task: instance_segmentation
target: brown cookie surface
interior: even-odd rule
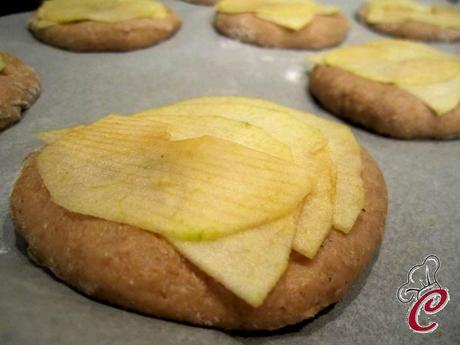
[[[111,23],[92,21],[84,21],[72,23],[55,25],[43,28],[37,27],[38,20],[35,13],[29,22],[29,29],[36,38],[50,45],[69,50],[86,52],[93,51],[126,51],[144,48],[154,45],[170,37],[177,32],[181,25],[181,20],[172,10],[168,9],[168,16],[164,18],[154,19],[140,18]]]
[[[39,264],[49,268],[54,274],[72,286],[88,295],[129,309],[159,317],[202,325],[228,329],[260,330],[275,329],[312,317],[321,309],[339,300],[369,263],[382,237],[387,209],[387,194],[384,179],[375,161],[363,150],[363,178],[365,189],[365,205],[351,232],[347,236],[333,230],[315,259],[311,260],[292,252],[287,270],[260,308],[252,308],[224,287],[183,258],[170,244],[155,234],[130,226],[72,213],[53,203],[40,177],[36,164],[37,153],[31,154],[26,160],[11,195],[11,215],[16,228],[28,242],[30,255]]]
[[[317,15],[308,26],[298,31],[294,31],[262,19],[250,13],[234,14],[216,13],[214,24],[217,31],[226,36],[248,43],[264,47],[295,49],[318,49],[335,46],[343,41],[348,33],[349,27],[348,20],[342,14],[328,16],[324,15]]]
[[[431,41],[456,41],[460,40],[460,29],[442,27],[434,24],[427,23],[416,21],[409,21],[398,23],[394,22],[382,23],[368,23],[365,19],[369,10],[367,5],[365,4],[360,7],[357,13],[357,17],[364,23],[377,31],[396,37],[418,40]]]
[[[25,65],[21,60],[9,54],[0,51],[0,55],[6,63],[5,68],[0,73],[0,131],[21,120],[22,113],[33,104],[40,94],[40,83],[39,78],[35,71],[29,66]]]
[[[403,139],[445,139],[460,136],[460,104],[448,113],[441,116],[436,115],[431,109],[415,96],[404,90],[394,85],[382,83],[363,78],[339,68],[319,65],[310,72],[309,79],[309,88],[311,92],[327,110],[336,115],[351,121],[380,134]]]

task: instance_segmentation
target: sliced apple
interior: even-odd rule
[[[294,234],[296,228],[298,211],[293,213],[274,222],[215,240],[195,242],[175,240],[170,240],[177,250],[203,271],[218,281],[254,308],[260,306],[285,270],[288,264]]]
[[[197,113],[204,108],[198,104],[206,104],[209,109],[215,108],[220,110],[219,104],[226,104],[230,110],[233,106],[238,109],[251,108],[249,112],[275,118],[283,118],[290,117],[310,127],[316,128],[328,141],[331,158],[336,170],[336,184],[334,200],[333,225],[338,231],[349,232],[361,211],[364,204],[364,190],[361,177],[361,169],[360,146],[356,141],[352,132],[346,126],[326,120],[314,115],[265,100],[253,98],[229,96],[230,97],[204,97],[191,99],[177,104],[197,105]],[[289,134],[289,128],[280,129],[271,131],[268,125],[265,130],[274,136],[277,132],[279,140],[287,143],[292,147],[296,147],[296,142],[287,138]],[[158,110],[174,111],[174,106],[158,108]],[[293,152],[295,160],[300,154],[300,149]],[[299,136],[293,136],[299,142],[303,141]],[[249,121],[253,119],[249,115],[245,120]],[[149,110],[141,114],[148,115]]]
[[[205,116],[195,117],[170,115],[164,116],[159,115],[152,118],[144,118],[144,122],[150,120],[172,125],[168,130],[171,136],[171,140],[178,140],[194,138],[199,136],[208,135],[234,142],[255,150],[267,153],[276,157],[292,161],[293,159],[291,151],[289,147],[271,136],[263,130],[246,122],[238,121],[218,116]],[[51,144],[74,129],[82,128],[85,126],[71,127],[38,132],[36,136],[47,144]]]
[[[132,115],[135,117],[168,116],[168,115],[197,117],[198,116],[218,116],[230,119],[249,123],[262,129],[276,139],[284,143],[290,147],[295,160],[300,161],[306,160],[310,154],[319,151],[328,143],[322,135],[320,131],[299,121],[284,113],[277,111],[263,110],[249,107],[245,104],[237,101],[244,98],[235,97],[205,97],[192,99],[177,103],[147,110]]]
[[[140,227],[166,236],[192,240],[211,239],[267,223],[291,213],[310,191],[310,172],[291,162],[224,140],[208,136],[171,142],[164,137],[169,135],[164,125],[154,121],[115,116],[111,116],[81,129],[70,132],[59,140],[44,148],[38,159],[39,171],[54,201],[68,210]]]
[[[72,131],[72,130],[84,128],[86,126],[82,125],[79,125],[79,126],[63,128],[44,131],[42,131],[35,133],[35,136],[47,144],[51,144],[58,140]]]
[[[297,0],[254,0],[250,1],[246,0],[221,0],[217,6],[217,11],[230,14],[245,13],[252,13],[262,19],[293,30],[299,30],[309,24],[316,15],[328,15],[335,14],[339,11],[337,6],[320,5],[314,1],[306,0],[301,1]]]
[[[142,118],[145,120],[149,119],[170,125],[171,140],[179,140],[208,135],[234,142],[252,149],[266,153],[282,159],[293,161],[293,157],[290,148],[280,141],[271,136],[265,131],[245,121],[239,121],[219,116],[201,116],[197,117],[174,115],[158,115],[158,116]]]
[[[309,258],[314,258],[321,246],[323,242],[327,237],[332,228],[333,206],[333,202],[335,179],[334,171],[328,148],[325,148],[315,155],[316,161],[316,169],[313,175],[318,177],[313,185],[312,191],[307,198],[300,216],[293,244],[293,249],[305,256]]]
[[[460,99],[460,58],[437,50],[427,45],[403,40],[386,40],[378,40],[359,45],[352,45],[344,48],[340,48],[313,58],[313,62],[340,68],[361,77],[379,82],[393,84],[409,92],[418,98],[433,110],[436,114],[441,115],[448,113],[456,107]]]
[[[377,0],[373,0],[367,2],[368,12],[365,19],[370,23],[398,23],[402,22],[415,21],[453,29],[456,28],[460,28],[460,9],[451,6],[427,5],[408,0],[393,0],[387,1]]]
[[[454,56],[442,52],[423,44],[402,40],[382,39],[363,44],[350,46],[333,50],[323,55],[322,61],[327,65],[339,67],[366,78],[382,82],[393,82],[399,85],[419,85],[428,84],[445,81],[456,77],[460,72],[460,60]]]
[[[401,86],[401,88],[409,92],[421,100],[426,104],[438,115],[442,115],[449,112],[460,104],[460,74],[456,77],[447,81],[426,85],[413,85]]]
[[[92,20],[102,22],[118,22],[135,18],[163,18],[167,16],[167,9],[159,1],[145,0],[56,0],[44,2],[38,11],[38,15],[39,19],[54,23],[66,23],[87,20]]]
[[[300,120],[302,117],[305,122],[321,130],[324,135],[329,139],[329,148],[330,156],[335,166],[335,187],[333,221],[334,228],[343,232],[348,233],[352,228],[364,205],[364,188],[361,175],[362,170],[361,155],[361,149],[350,129],[337,123],[325,120],[310,114],[291,110],[293,115],[297,115]]]

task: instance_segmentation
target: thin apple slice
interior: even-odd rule
[[[69,133],[71,131],[76,129],[80,129],[84,127],[84,125],[79,125],[79,126],[56,129],[44,131],[36,132],[35,135],[37,137],[44,142],[48,144],[50,144],[58,140],[62,137]]]
[[[460,60],[454,55],[448,54],[424,44],[404,40],[380,39],[363,44],[355,45],[333,50],[322,56],[321,61],[328,65],[338,67],[351,72],[364,78],[386,83],[394,83],[398,85],[424,85],[448,81],[456,77],[460,72]]]
[[[245,121],[240,121],[218,116],[201,116],[197,117],[174,115],[160,115],[152,117],[143,117],[144,121],[149,119],[170,125],[171,140],[182,140],[207,135],[227,140],[264,153],[270,154],[276,157],[288,160],[293,161],[293,156],[289,147],[269,134],[264,130]]]
[[[164,124],[132,118],[111,116],[87,127],[71,132],[42,150],[38,159],[38,168],[53,201],[71,211],[131,225],[172,237],[191,240],[211,239],[267,223],[291,213],[311,190],[310,173],[294,163],[224,140],[209,136],[177,141],[170,141],[164,138],[170,134],[165,130]]]
[[[315,154],[316,166],[313,175],[318,177],[313,185],[312,191],[307,198],[300,216],[293,244],[293,249],[299,253],[309,258],[314,258],[319,250],[323,242],[327,237],[332,228],[333,206],[333,197],[335,190],[335,173],[328,149],[327,147]]]
[[[274,112],[278,112],[282,113],[317,129],[327,138],[330,152],[331,158],[336,168],[336,184],[334,202],[333,222],[334,228],[346,233],[350,231],[362,209],[364,202],[364,190],[361,175],[362,167],[361,162],[360,147],[349,128],[338,123],[323,119],[319,117],[309,113],[297,110],[275,103],[261,99],[232,96],[227,97],[208,97],[196,98],[179,103],[180,104],[186,103],[190,106],[197,104],[206,104],[209,108],[224,103],[231,107],[235,106],[240,107],[246,106],[252,108],[252,112],[263,114],[271,114]],[[272,134],[271,130],[265,129],[270,134]],[[280,137],[279,141],[284,141]]]
[[[145,133],[166,139],[170,139],[170,130],[167,124],[160,122],[152,122],[149,126],[145,126],[145,123],[129,117],[124,117],[117,114],[109,114],[102,119],[94,123],[93,126],[97,126],[101,134],[104,133],[105,128],[109,125],[109,131],[113,134],[116,132],[123,134],[131,134],[133,135]],[[52,130],[42,131],[35,133],[35,136],[47,144],[52,144],[66,135],[72,132],[77,132],[85,128],[87,125],[77,125],[79,126],[61,128]]]
[[[249,123],[262,129],[276,139],[284,143],[290,147],[295,160],[298,162],[308,159],[309,155],[320,150],[327,144],[327,140],[323,136],[320,131],[288,115],[278,111],[271,111],[267,109],[258,109],[239,102],[240,99],[247,99],[240,97],[204,97],[189,100],[157,108],[151,109],[132,115],[141,118],[155,116],[169,116],[167,115],[196,117],[199,116],[218,116],[230,119]]]
[[[168,130],[171,136],[171,140],[180,140],[193,138],[205,135],[208,135],[227,140],[237,143],[252,149],[270,154],[276,157],[292,161],[293,159],[291,151],[289,147],[271,136],[263,130],[247,122],[238,121],[218,116],[205,116],[195,117],[170,115],[164,116],[159,115],[154,117],[143,118],[144,121],[155,121],[172,125]],[[51,144],[70,131],[76,129],[82,128],[85,126],[71,127],[38,132],[36,136],[47,144]]]
[[[268,294],[275,285],[287,267],[291,250],[292,242],[296,227],[298,212],[294,212],[289,215],[278,220],[264,225],[215,240],[195,242],[175,240],[170,240],[176,249],[203,271],[218,281],[254,308],[260,306]]]
[[[224,117],[241,121],[245,121],[262,128],[272,136],[290,147],[294,157],[295,162],[312,172],[321,170],[315,157],[315,153],[319,152],[328,144],[320,131],[280,111],[248,106],[243,102],[248,98],[236,97],[207,97],[188,100],[175,104],[145,111],[134,115],[136,117],[157,119],[169,116],[186,116],[192,119],[197,119],[203,116],[214,114]],[[313,249],[305,249],[301,244],[310,241],[304,235],[317,230],[321,235],[312,240],[312,248],[318,247],[317,238],[327,235],[332,226],[332,211],[329,211],[329,220],[327,208],[333,209],[330,196],[323,186],[329,186],[331,183],[329,174],[316,174],[312,188],[317,191],[309,196],[304,205],[305,209],[300,217],[304,226],[312,226],[310,232],[305,228],[300,228],[296,230],[301,234],[297,242],[297,250],[303,254],[312,256]]]
[[[364,205],[364,188],[361,174],[362,170],[361,153],[361,149],[350,129],[342,125],[318,117],[307,113],[292,111],[294,116],[294,112],[307,123],[321,130],[324,135],[328,138],[330,155],[336,169],[335,174],[336,178],[335,189],[333,219],[333,226],[337,230],[347,233],[351,230]]]
[[[109,22],[109,23],[120,22],[132,19],[143,18],[164,18],[168,16],[168,11],[166,7],[158,1],[144,0],[133,1],[125,0],[56,0],[43,3],[38,10],[37,18],[45,23],[41,24],[45,27],[51,25],[72,23],[84,21]]]

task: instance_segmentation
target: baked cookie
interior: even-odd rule
[[[22,112],[29,108],[33,104],[40,94],[40,85],[39,78],[35,71],[17,58],[9,54],[0,51],[0,131],[17,122],[21,119]]]
[[[431,41],[456,41],[460,40],[460,10],[452,6],[428,5],[424,5],[408,0],[400,0],[391,2],[378,0],[371,0],[361,6],[356,16],[363,22],[375,30],[392,36],[409,39]]]
[[[24,163],[11,195],[11,215],[16,228],[28,243],[30,257],[38,264],[48,268],[58,277],[89,296],[149,315],[200,325],[228,329],[253,330],[272,330],[313,317],[317,312],[340,299],[369,263],[382,238],[387,209],[387,192],[383,177],[375,161],[356,143],[346,147],[340,146],[340,140],[352,134],[342,126],[317,118],[310,121],[316,125],[323,126],[324,132],[337,135],[331,148],[339,146],[345,161],[357,166],[363,194],[362,203],[356,199],[356,185],[344,187],[354,189],[346,205],[353,209],[356,202],[360,204],[350,230],[329,230],[314,258],[308,258],[297,250],[286,256],[286,264],[275,284],[261,302],[254,305],[223,277],[227,274],[234,283],[240,273],[232,260],[224,259],[224,266],[219,253],[214,252],[209,259],[219,269],[215,275],[207,264],[189,251],[167,236],[131,225],[70,211],[59,204],[60,198],[55,199],[54,188],[50,185],[42,155],[53,145],[59,145],[57,137],[69,143],[81,134],[82,127],[72,130],[54,132],[46,138],[50,146],[29,155]],[[190,115],[203,124],[223,123],[214,119],[210,122],[201,117],[206,109],[214,109],[214,113],[225,114],[229,105],[238,113],[249,107],[266,112],[267,116],[285,116],[290,111],[269,102],[229,97],[193,100],[189,103],[158,109],[136,116],[146,134],[153,118],[156,125],[167,117],[170,110],[179,113],[193,106],[201,115]],[[110,124],[116,123],[116,136],[123,134],[121,125],[126,117],[102,119],[96,126],[102,125],[105,135],[110,135]],[[259,276],[257,262],[251,273],[258,279],[245,276],[240,278],[253,282],[251,286],[243,285],[243,290],[259,285],[266,275]],[[234,256],[247,256],[259,251],[255,240],[253,251],[233,252]],[[279,256],[279,251],[269,250],[269,257]],[[170,121],[168,128],[172,128],[182,118]],[[167,183],[169,187],[175,184],[170,174]],[[264,236],[259,242],[272,246]],[[315,148],[326,154],[328,147]],[[85,152],[87,147],[84,143],[79,152]],[[229,242],[219,250],[227,251]],[[133,141],[123,141],[128,147]],[[241,240],[246,234],[236,234]],[[345,190],[343,185],[334,190]],[[164,153],[161,158],[167,157],[170,153]],[[255,265],[246,262],[245,267]]]
[[[28,28],[36,38],[50,45],[68,50],[85,52],[94,51],[126,51],[144,48],[154,45],[170,37],[177,32],[181,25],[181,20],[173,11],[164,5],[157,2],[148,2],[141,0],[132,1],[122,0],[121,3],[125,3],[127,7],[131,6],[135,7],[131,12],[125,11],[122,6],[116,7],[114,0],[104,2],[103,6],[95,12],[92,3],[98,4],[101,0],[86,0],[81,3],[71,0],[52,0],[44,3],[33,15],[29,22]],[[57,9],[51,8],[55,2],[59,5]],[[143,4],[136,7],[137,2]],[[106,13],[113,13],[107,16]]]
[[[287,1],[271,2],[254,2],[254,6],[247,6],[244,2],[236,1],[240,4],[236,8],[233,4],[234,0],[226,0],[218,3],[214,24],[217,31],[226,36],[248,43],[263,47],[297,49],[320,49],[335,46],[343,41],[348,33],[349,27],[347,18],[338,12],[338,8],[331,6],[324,6],[318,5],[312,1],[306,0],[302,3],[291,4]],[[299,20],[299,13],[306,14]]]
[[[218,0],[183,0],[185,1],[194,4],[208,6],[212,6],[216,4]]]
[[[445,55],[445,60],[439,55],[440,60],[431,60],[410,56],[414,49],[418,49],[414,43],[403,42],[399,41],[395,47],[399,54],[408,53],[407,59],[403,57],[400,61],[385,68],[381,68],[386,62],[378,58],[373,66],[382,70],[378,71],[369,70],[367,75],[365,69],[359,70],[355,69],[361,60],[359,55],[354,55],[354,62],[356,66],[340,61],[341,57],[330,59],[326,57],[309,73],[309,88],[311,93],[321,104],[325,109],[338,116],[349,120],[379,134],[402,139],[446,139],[458,137],[460,133],[460,80],[459,59]],[[404,64],[408,68],[406,76],[409,83],[392,79],[391,74]],[[415,78],[419,75],[430,79],[421,80],[418,86]],[[368,52],[367,57],[372,56],[373,52]],[[365,55],[367,50],[360,50]]]

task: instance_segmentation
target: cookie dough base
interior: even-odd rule
[[[40,94],[40,86],[39,77],[32,68],[26,65],[17,58],[1,51],[0,55],[6,63],[5,68],[0,73],[0,131],[21,120],[22,113],[33,104]]]
[[[133,227],[70,212],[52,202],[38,172],[36,163],[37,153],[31,154],[26,160],[11,196],[11,215],[16,228],[29,244],[29,252],[34,261],[48,268],[57,276],[72,286],[88,295],[129,309],[159,317],[201,325],[227,329],[260,330],[276,329],[314,316],[318,311],[339,300],[369,263],[382,237],[387,208],[387,194],[384,179],[375,162],[367,153],[363,152],[363,177],[366,195],[364,208],[351,232],[347,236],[333,230],[315,259],[311,260],[292,252],[287,270],[260,308],[252,308],[228,290],[187,261],[164,240],[155,234]]]
[[[88,51],[126,51],[139,49],[154,45],[172,36],[181,27],[181,21],[179,17],[169,9],[168,12],[168,17],[159,19],[134,19],[113,23],[90,21],[84,21],[75,23],[61,24],[43,28],[38,28],[36,15],[33,16],[29,23],[29,29],[36,38],[50,45],[58,47],[66,50],[87,52]]]
[[[393,85],[381,83],[360,77],[339,68],[319,65],[310,72],[309,87],[312,94],[327,110],[336,115],[351,121],[380,134],[402,139],[447,139],[460,136],[460,105],[448,113],[441,116],[436,115],[431,109],[420,100],[408,92]]]
[[[433,24],[415,21],[409,21],[398,23],[394,22],[382,23],[368,23],[366,20],[368,9],[368,5],[362,5],[357,13],[357,17],[365,24],[379,32],[397,37],[411,39],[429,41],[456,41],[460,40],[460,29],[442,27]]]
[[[335,46],[343,41],[347,34],[349,27],[347,19],[342,15],[323,16],[319,15],[315,17],[309,25],[298,31],[291,30],[262,19],[250,13],[234,14],[216,13],[214,24],[217,31],[224,35],[241,41],[259,46],[276,48],[299,49],[318,49]]]

